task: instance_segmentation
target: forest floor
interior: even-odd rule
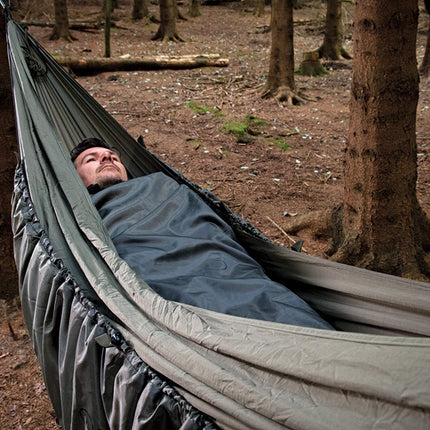
[[[228,67],[191,69],[101,73],[76,79],[135,138],[142,135],[148,148],[169,164],[203,187],[211,190],[237,214],[248,220],[271,239],[289,247],[300,238],[305,240],[303,252],[324,258],[328,238],[317,238],[305,232],[299,237],[288,237],[282,228],[290,218],[308,212],[332,207],[342,201],[343,187],[343,157],[348,131],[352,60],[324,63],[329,73],[321,77],[295,76],[297,88],[307,99],[306,103],[296,106],[283,105],[273,99],[262,99],[261,94],[268,70],[271,34],[264,31],[270,23],[270,9],[260,18],[254,17],[246,2],[238,2],[201,6],[201,17],[178,21],[178,33],[185,39],[184,43],[163,43],[151,41],[158,24],[131,21],[129,2],[124,0],[114,14],[115,26],[112,30],[112,56],[211,54],[218,53],[229,60]],[[14,312],[0,310],[0,420],[3,429],[59,429],[18,305]],[[418,197],[425,211],[430,214],[430,81],[421,79],[417,121],[418,165],[419,175],[417,186]],[[102,31],[71,31],[77,41],[49,41],[50,28],[30,25],[29,31],[51,54],[90,57],[104,55],[104,36]],[[297,67],[301,61],[303,52],[314,50],[322,44],[326,10],[318,0],[312,6],[295,10],[295,55]],[[96,21],[100,13],[100,6],[77,6],[69,3],[69,22]],[[423,56],[428,25],[428,15],[421,12],[416,55],[420,64]],[[352,53],[352,6],[346,3],[344,13],[344,47]],[[252,125],[254,135],[238,140],[230,130],[243,124],[255,117]],[[33,10],[25,19],[52,21],[52,15]],[[158,16],[157,6],[151,4],[150,10]],[[187,7],[181,6],[180,10],[186,17]]]

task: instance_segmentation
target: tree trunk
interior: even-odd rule
[[[159,0],[160,12],[160,25],[156,34],[151,40],[162,40],[163,42],[172,41],[184,41],[178,34],[176,28],[177,13],[176,0]]]
[[[2,152],[0,159],[0,271],[2,278],[0,286],[0,298],[7,301],[10,301],[18,296],[18,282],[15,264],[13,257],[13,248],[11,222],[11,196],[13,188],[13,179],[16,162],[17,141],[13,102],[10,80],[9,66],[7,54],[4,8],[0,7],[0,140]]]
[[[428,221],[421,211],[416,194],[417,169],[415,124],[418,95],[418,76],[416,62],[416,38],[418,15],[417,0],[361,0],[356,2],[354,34],[354,57],[349,136],[345,162],[345,182],[343,212],[343,240],[334,257],[337,261],[397,275],[416,278],[427,271],[424,261],[423,245],[427,244]]]
[[[148,0],[135,0],[133,1],[133,5],[132,18],[135,20],[140,20],[148,16],[149,16]]]
[[[113,13],[115,9],[117,9],[119,6],[118,0],[112,0],[111,5],[111,13]],[[101,13],[102,17],[104,17],[106,12],[106,0],[103,0],[102,8],[102,12]]]
[[[189,8],[188,15],[191,17],[196,17],[201,16],[200,9],[200,0],[191,0]]]
[[[144,18],[145,18],[147,22],[151,22],[159,24],[160,21],[149,11],[149,5],[148,7],[149,0],[134,0],[133,5],[132,18],[135,20],[140,20]]]
[[[253,13],[255,17],[260,17],[264,15],[265,11],[265,0],[255,0],[254,10]]]
[[[50,40],[64,39],[69,41],[76,40],[71,34],[69,30],[69,25],[67,7],[67,0],[54,0],[55,18],[55,22],[53,30],[50,36]]]
[[[293,0],[272,0],[271,25],[271,48],[268,77],[262,97],[275,96],[281,101],[287,101],[291,104],[296,104],[301,100],[296,93],[294,77],[294,57],[293,34]]]
[[[181,11],[178,6],[178,0],[173,1],[176,12],[176,19],[179,20],[187,21],[187,20],[186,16],[181,13]]]
[[[421,74],[425,77],[429,77],[430,75],[430,9],[429,11],[430,5],[426,4],[427,11],[429,14],[429,25],[427,34],[427,38],[426,47],[423,59],[419,70]]]
[[[125,58],[89,58],[57,56],[55,60],[60,64],[71,69],[75,74],[79,75],[92,74],[100,72],[114,71],[137,70],[179,69],[184,69],[206,67],[223,67],[228,66],[229,62],[227,58],[222,58],[217,54],[208,54],[204,55],[163,56],[148,56]]]
[[[105,0],[106,7],[105,10],[105,30],[104,28],[105,36],[105,57],[109,58],[111,55],[111,22],[112,4],[112,0]]]
[[[325,58],[333,60],[337,60],[341,57],[348,58],[352,58],[343,47],[342,42],[343,35],[342,22],[342,0],[328,0],[327,5],[325,32],[323,44],[318,50],[320,58]]]

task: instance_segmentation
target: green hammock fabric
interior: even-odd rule
[[[90,371],[97,348],[104,348],[102,358],[108,364],[115,336],[123,337],[118,347],[132,364],[139,357],[160,375],[168,379],[179,397],[209,416],[222,428],[239,429],[426,429],[430,427],[430,289],[428,284],[393,277],[306,256],[273,244],[253,227],[233,214],[215,198],[188,181],[149,152],[117,123],[30,37],[12,20],[8,20],[8,44],[16,113],[21,166],[18,170],[13,205],[13,224],[15,239],[15,257],[19,273],[23,311],[54,407],[64,429],[82,428],[82,410],[78,411],[81,397],[92,404],[85,413],[93,417],[94,428],[129,428],[125,418],[103,412],[114,410],[113,403],[126,403],[120,383],[106,372],[101,375]],[[201,195],[235,230],[242,243],[274,279],[285,283],[343,331],[329,332],[229,316],[168,301],[159,296],[120,259],[68,155],[69,151],[81,138],[97,135],[118,148],[132,177],[161,170]],[[210,420],[200,417],[200,428],[211,428]],[[110,340],[103,347],[103,333],[108,333]],[[188,417],[196,413],[192,407],[187,409]],[[130,407],[136,414],[139,407],[137,403]]]

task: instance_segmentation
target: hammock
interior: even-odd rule
[[[248,223],[235,215],[212,195],[186,179],[147,150],[141,141],[136,141],[89,96],[22,28],[9,18],[7,24],[9,58],[15,103],[20,159],[16,174],[12,213],[15,250],[23,312],[56,414],[64,429],[213,428],[238,429],[426,429],[430,428],[430,285],[347,266],[304,255],[274,244]],[[161,171],[198,193],[235,231],[242,245],[262,265],[269,276],[292,289],[340,330],[334,332],[230,316],[166,300],[158,295],[119,258],[95,208],[68,155],[71,148],[82,139],[91,136],[100,137],[119,149],[131,177]]]

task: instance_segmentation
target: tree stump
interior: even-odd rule
[[[318,51],[309,51],[303,53],[303,60],[299,68],[299,73],[306,76],[322,76],[328,73],[322,64],[320,60]]]

